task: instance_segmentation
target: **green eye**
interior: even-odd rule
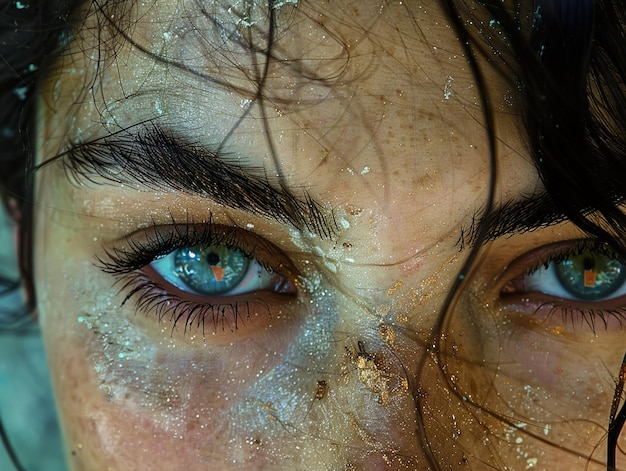
[[[626,278],[626,267],[619,260],[603,255],[587,251],[579,255],[572,256],[555,264],[554,270],[557,278],[564,290],[581,300],[601,300],[609,297],[617,292],[622,286]]]

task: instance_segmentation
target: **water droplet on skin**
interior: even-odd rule
[[[453,94],[451,86],[453,79],[454,81],[453,77],[449,76],[446,78],[446,82],[444,86],[444,100],[449,100]]]

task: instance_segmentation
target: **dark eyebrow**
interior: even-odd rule
[[[199,145],[187,143],[151,123],[134,132],[127,130],[85,143],[70,144],[65,152],[54,159],[61,158],[67,173],[77,181],[86,180],[93,183],[101,183],[100,179],[116,184],[137,185],[141,188],[159,191],[176,191],[211,199],[220,204],[257,215],[271,218],[301,230],[306,229],[323,238],[331,238],[338,228],[331,212],[329,217],[325,215],[321,204],[312,198],[303,189],[301,197],[297,197],[290,189],[281,184],[280,178],[269,178],[263,169],[243,164],[222,151],[213,151]],[[52,161],[42,163],[39,168]]]
[[[477,211],[469,224],[461,229],[461,234],[458,244],[462,249],[468,246],[473,246],[477,243],[483,243],[506,236],[528,232],[558,224],[569,219],[563,210],[558,207],[546,192],[539,192],[533,194],[523,195],[517,200],[510,200],[499,204],[488,215],[483,208]],[[479,229],[483,223],[487,225],[485,239],[479,242]]]

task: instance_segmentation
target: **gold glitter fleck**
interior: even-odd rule
[[[563,334],[565,330],[563,326],[556,326],[552,328],[552,334],[557,335],[561,335]]]
[[[315,398],[319,400],[322,400],[326,395],[328,391],[328,383],[324,380],[318,380],[317,383],[317,389],[315,394]]]
[[[401,280],[399,280],[395,282],[394,285],[387,290],[387,296],[391,296],[390,297],[397,293],[397,291],[402,287],[403,281]]]
[[[356,358],[356,363],[359,379],[367,389],[379,395],[379,403],[384,404],[389,404],[389,387],[388,389],[389,380],[384,373],[380,370],[376,364],[374,355],[366,352],[364,346],[363,342],[358,342],[359,351]]]
[[[383,341],[385,341],[388,345],[393,346],[395,345],[396,333],[392,326],[385,324],[380,324],[378,328],[379,334]]]

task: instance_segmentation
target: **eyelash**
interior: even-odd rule
[[[151,229],[142,231],[144,242],[135,234],[125,237],[127,248],[115,248],[105,251],[106,258],[98,258],[97,265],[102,271],[117,277],[116,284],[121,285],[119,292],[125,293],[121,307],[134,298],[136,311],[155,314],[159,321],[169,317],[173,331],[184,319],[185,331],[192,326],[202,327],[202,335],[207,318],[212,321],[214,329],[237,329],[240,319],[250,317],[250,300],[225,303],[212,303],[205,300],[188,300],[173,292],[172,287],[165,288],[148,276],[146,269],[152,262],[179,249],[187,247],[220,245],[239,250],[249,259],[257,259],[260,265],[270,272],[275,272],[292,281],[296,276],[296,272],[289,263],[280,263],[273,266],[267,262],[270,256],[286,259],[277,248],[261,237],[237,227],[216,225],[210,215],[208,222],[198,223],[191,221],[180,224],[173,220],[171,225],[166,227],[153,224]],[[622,261],[615,251],[607,245],[592,239],[584,239],[565,245],[561,243],[543,248],[541,259],[505,285],[501,291],[501,295],[507,296],[506,287],[551,265],[586,252],[602,255]],[[602,309],[558,305],[552,302],[541,302],[535,313],[550,306],[548,316],[561,314],[563,322],[570,321],[573,326],[577,317],[594,331],[598,319],[607,327],[607,318],[616,318],[621,327],[626,321],[626,307]],[[253,304],[262,306],[270,314],[270,307],[261,299],[253,299]],[[513,265],[522,264],[526,260],[519,260]],[[247,297],[258,298],[254,292]]]
[[[115,285],[120,285],[119,293],[125,294],[120,306],[126,305],[133,298],[137,312],[152,313],[160,321],[167,319],[172,323],[172,331],[184,320],[185,334],[190,327],[201,328],[204,336],[206,319],[212,321],[213,329],[237,330],[240,321],[250,317],[251,304],[262,307],[270,316],[270,306],[255,293],[248,293],[245,301],[220,302],[214,303],[210,302],[204,297],[182,292],[178,294],[174,292],[179,290],[172,286],[165,287],[150,278],[147,267],[154,261],[182,248],[198,246],[222,246],[240,251],[245,257],[256,260],[266,270],[271,273],[276,273],[286,280],[295,280],[297,273],[285,256],[275,247],[263,238],[237,227],[217,225],[210,216],[208,222],[198,223],[191,221],[180,224],[173,220],[171,225],[165,227],[153,224],[151,228],[141,231],[141,237],[136,233],[125,238],[127,247],[105,250],[105,257],[97,259],[96,266],[106,273],[116,277]],[[271,264],[267,260],[277,258],[279,263]],[[186,297],[198,299],[183,299]]]
[[[541,269],[546,269],[552,264],[556,264],[573,257],[581,255],[586,252],[590,252],[596,255],[602,255],[625,263],[622,257],[608,245],[593,239],[584,239],[566,244],[560,243],[549,246],[543,248],[542,252],[548,252],[529,268],[506,283],[501,290],[501,296],[522,295],[538,294],[548,296],[552,295],[535,291],[507,293],[506,289],[515,282],[532,275]],[[558,304],[553,300],[541,302],[536,309],[535,314],[549,306],[548,317],[560,314],[564,324],[569,322],[574,328],[578,319],[580,325],[587,325],[595,333],[598,320],[607,330],[609,326],[609,321],[612,317],[618,322],[620,328],[626,324],[626,307],[604,308],[595,308],[581,305],[577,306],[573,305],[567,306]],[[577,303],[598,304],[619,299],[618,297],[596,301],[587,301],[571,299],[571,303]],[[522,260],[515,261],[514,265],[525,263],[522,256]]]

